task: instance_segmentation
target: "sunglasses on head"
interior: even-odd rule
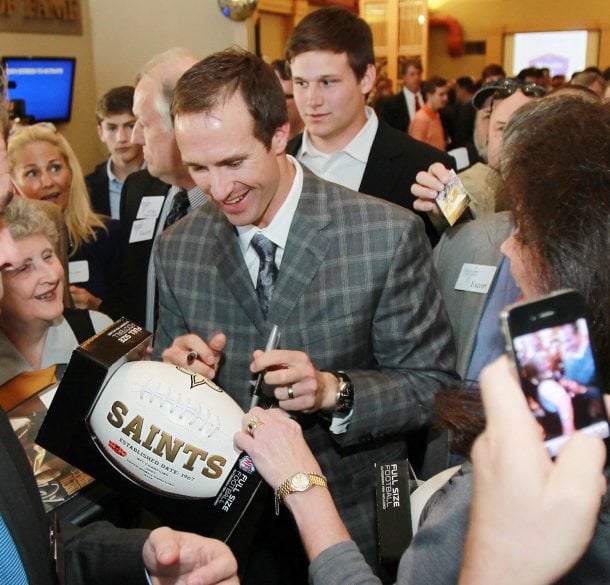
[[[524,84],[517,78],[507,78],[493,83],[497,88],[493,95],[496,98],[502,99],[508,97],[513,94],[518,90],[521,90],[527,97],[542,97],[547,93],[547,89],[545,87],[532,83]]]
[[[490,111],[493,109],[495,101],[505,99],[509,97],[519,90],[526,96],[539,98],[544,96],[548,92],[545,87],[532,83],[524,84],[517,78],[507,78],[492,83],[496,89],[492,95],[492,99],[490,105]]]
[[[9,137],[13,137],[23,130],[29,128],[37,127],[52,132],[57,132],[57,129],[53,123],[49,122],[39,122],[32,125],[17,123],[13,124],[9,132]]]

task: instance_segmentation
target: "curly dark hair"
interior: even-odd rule
[[[501,166],[500,196],[509,206],[517,229],[516,238],[534,257],[532,269],[536,274],[541,290],[550,291],[568,287],[577,289],[584,297],[590,312],[593,339],[602,365],[610,363],[610,274],[608,262],[610,229],[610,104],[592,101],[575,94],[560,94],[527,103],[510,121],[505,130]]]

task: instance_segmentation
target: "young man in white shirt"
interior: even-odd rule
[[[373,109],[365,106],[366,97],[374,85],[376,72],[371,29],[365,21],[351,12],[341,8],[329,8],[318,10],[306,16],[293,31],[287,43],[286,54],[292,73],[294,99],[305,124],[305,131],[289,142],[288,151],[319,176],[357,191],[382,198],[412,210],[414,200],[410,192],[410,186],[418,171],[426,169],[430,162],[440,162],[451,167],[455,164],[453,158],[394,129],[378,118]],[[425,224],[428,237],[433,244],[437,239],[436,232],[425,214],[420,216]]]

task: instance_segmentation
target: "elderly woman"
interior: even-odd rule
[[[97,215],[92,209],[81,168],[71,147],[64,137],[51,124],[41,123],[30,126],[14,126],[8,142],[9,166],[13,181],[20,192],[28,198],[52,202],[60,208],[63,214],[69,237],[70,282],[74,284],[70,290],[76,307],[96,309],[110,294],[115,284],[119,261],[119,222]]]
[[[63,299],[64,273],[62,265],[55,253],[57,230],[37,202],[18,197],[5,209],[4,220],[17,247],[18,259],[11,269],[1,272],[4,294],[0,304],[0,404],[7,410],[37,390],[53,381],[56,375],[56,366],[68,363],[72,352],[80,342],[112,323],[108,317],[95,311],[69,310],[64,311]]]
[[[610,229],[610,107],[571,95],[559,95],[527,103],[506,127],[502,165],[502,195],[510,204],[516,231],[503,245],[503,252],[510,258],[513,276],[528,299],[566,286],[578,289],[586,300],[591,315],[591,331],[601,365],[610,363],[610,278],[608,268]],[[323,471],[304,442],[299,425],[279,410],[266,411],[256,408],[244,418],[244,432],[236,434],[236,444],[250,454],[256,467],[293,515],[310,561],[310,577],[315,585],[380,583],[365,563],[341,521],[322,477]],[[453,584],[458,582],[472,494],[471,464],[466,464],[430,501],[422,516],[423,521],[410,546],[401,559],[397,582],[401,584]],[[583,584],[610,582],[610,527],[608,510],[604,509],[592,542],[581,559],[559,583]],[[523,559],[523,572],[528,571],[528,563],[538,559]],[[518,573],[509,576],[515,582],[522,582]],[[258,353],[251,368],[256,371]],[[607,370],[606,387],[610,381]]]

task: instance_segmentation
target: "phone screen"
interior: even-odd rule
[[[572,321],[540,329],[513,337],[513,349],[519,376],[529,406],[541,428],[547,448],[552,455],[556,455],[561,445],[575,430],[603,438],[609,437],[609,428],[602,395],[601,380],[595,364],[586,318],[579,318]]]

